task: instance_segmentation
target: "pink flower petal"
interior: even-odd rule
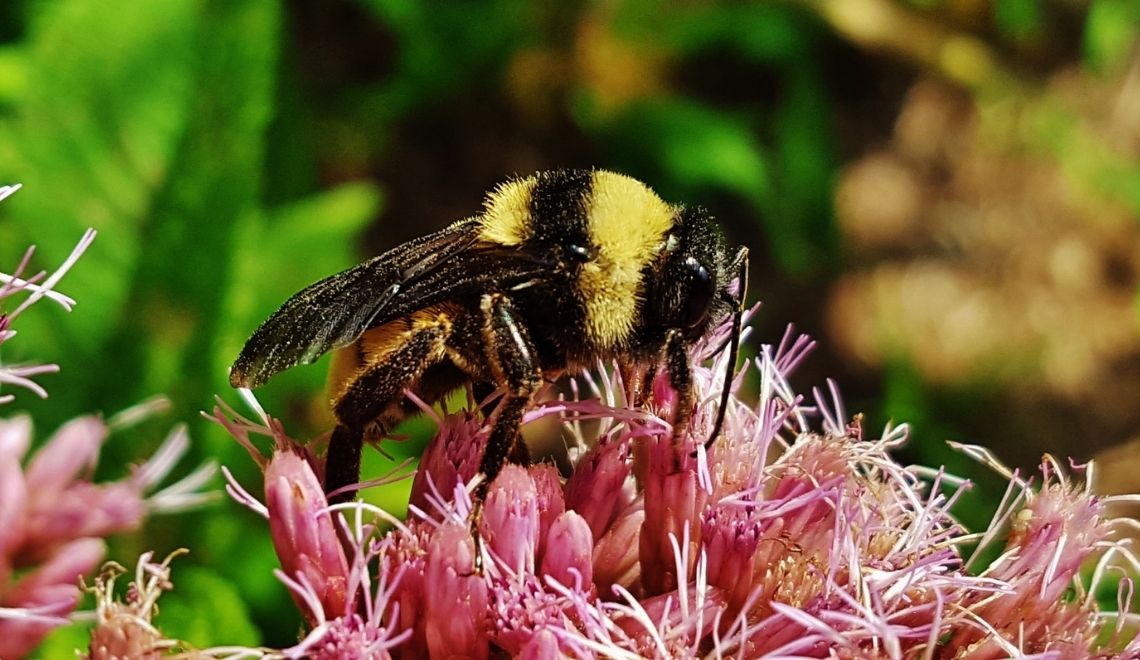
[[[30,446],[32,436],[32,422],[30,417],[26,415],[20,415],[9,419],[0,419],[0,458],[6,457],[20,463]]]
[[[28,481],[37,485],[33,497],[50,499],[72,481],[92,471],[97,461],[100,449],[107,433],[106,425],[97,417],[81,417],[68,422],[34,455],[26,470]]]

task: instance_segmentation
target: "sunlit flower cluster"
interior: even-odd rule
[[[698,404],[687,432],[675,440],[670,421],[677,398],[664,375],[655,380],[651,409],[626,407],[621,377],[606,368],[578,379],[576,396],[550,400],[528,413],[527,421],[557,414],[564,422],[572,470],[565,476],[550,464],[505,467],[479,500],[478,458],[486,432],[479,412],[434,414],[440,430],[425,453],[413,486],[409,520],[401,521],[362,501],[328,506],[319,482],[320,460],[288,438],[280,424],[263,413],[252,421],[223,406],[214,414],[263,464],[266,475],[264,504],[231,480],[231,493],[267,518],[286,584],[308,621],[308,633],[287,655],[319,658],[396,656],[643,657],[739,656],[856,657],[1002,657],[1023,654],[1066,657],[1133,652],[1127,616],[1100,612],[1094,596],[1115,565],[1137,566],[1125,542],[1115,540],[1122,523],[1105,516],[1104,505],[1047,461],[1040,491],[1014,474],[1006,501],[988,532],[970,535],[955,522],[950,509],[969,485],[935,470],[900,466],[888,453],[906,440],[906,426],[889,427],[879,439],[866,438],[858,417],[847,421],[834,386],[811,407],[791,391],[786,379],[812,347],[810,340],[790,333],[751,363],[761,385],[756,405],[731,396],[720,440],[704,451],[715,419],[725,363],[723,330],[696,349]],[[988,566],[969,566],[971,548],[1004,544],[1004,551]],[[273,436],[275,449],[266,459],[254,450],[250,434]],[[1127,611],[1131,581],[1123,579],[1118,590],[1122,611]],[[1082,582],[1080,569],[1091,562],[1097,570]]]

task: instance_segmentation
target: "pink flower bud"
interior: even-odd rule
[[[705,513],[702,525],[708,566],[708,583],[722,589],[733,613],[745,603],[752,591],[754,584],[754,562],[762,531],[761,526],[751,518],[743,507],[721,505],[712,508]]]
[[[542,561],[542,575],[548,576],[567,586],[581,585],[581,589],[588,591],[593,583],[592,557],[593,551],[593,538],[589,527],[581,516],[571,510],[559,516],[551,526],[546,538],[547,551]]]
[[[687,443],[675,443],[672,438],[659,436],[648,439],[648,468],[644,485],[645,520],[640,538],[640,556],[642,583],[648,594],[658,594],[675,588],[678,580],[688,580],[701,542],[700,513],[709,495],[699,484],[695,464],[686,448]],[[686,574],[678,576],[671,535],[679,540],[686,537],[690,539],[689,565],[685,567]]]
[[[486,658],[489,653],[489,644],[485,628],[488,604],[487,586],[482,576],[475,572],[475,546],[469,529],[457,523],[446,523],[437,529],[428,547],[428,554],[424,571],[424,588],[425,604],[424,625],[428,649],[431,657],[443,658],[461,656],[471,658]]]
[[[39,615],[60,617],[70,614],[78,604],[81,594],[79,586],[80,577],[94,570],[103,557],[105,545],[101,539],[78,539],[58,548],[52,557],[0,593],[0,607],[22,608],[34,611]],[[0,617],[0,658],[21,657],[37,645],[45,634],[59,624],[34,620],[8,619]]]
[[[480,417],[472,413],[462,413],[448,416],[444,421],[439,431],[427,445],[412,484],[410,503],[423,511],[435,512],[436,508],[429,503],[429,496],[440,496],[448,500],[458,484],[470,481],[478,471],[486,440],[487,432]]]
[[[118,482],[102,485],[79,480],[50,497],[33,496],[29,506],[29,518],[25,534],[26,547],[34,555],[77,536],[104,536],[137,528],[147,513],[144,494],[131,482]]]
[[[107,434],[106,425],[96,417],[81,417],[68,422],[36,453],[29,463],[25,472],[29,482],[35,484],[36,492],[45,494],[45,499],[93,470],[98,458],[99,452]]]
[[[7,557],[16,551],[17,547],[23,543],[25,521],[26,519],[25,509],[27,497],[27,485],[19,461],[19,456],[7,455],[0,451],[0,530],[4,530],[0,537],[0,585],[7,581]],[[1,436],[4,430],[0,430]]]
[[[299,581],[303,579],[318,597],[326,614],[338,615],[346,612],[347,600],[348,564],[321,485],[308,462],[292,451],[278,450],[271,459],[265,470],[266,503],[269,515],[270,531],[275,549],[286,575]],[[312,622],[316,620],[317,613],[308,612],[303,602],[293,596]]]
[[[77,597],[79,578],[93,571],[102,559],[105,549],[105,543],[99,538],[82,538],[70,542],[57,550],[50,559],[22,578],[7,593],[7,597],[36,606],[47,604],[49,600],[36,596],[56,585],[63,584]]]
[[[645,514],[640,505],[632,505],[616,519],[604,536],[596,542],[593,554],[593,573],[598,595],[605,598],[613,596],[613,585],[620,585],[626,588],[632,588],[641,578],[641,567],[638,560],[640,543],[639,538],[642,531]]]
[[[19,463],[28,451],[31,442],[32,426],[31,418],[25,415],[21,415],[10,419],[0,419],[0,460],[11,459]]]
[[[403,631],[412,631],[410,636],[399,648],[408,657],[426,657],[427,649],[424,613],[433,596],[425,592],[425,574],[427,549],[435,530],[431,523],[413,520],[408,526],[407,531],[397,530],[392,535],[393,543],[387,547],[381,566],[389,575],[399,571],[400,578],[392,597],[393,601],[398,607],[399,615],[396,628]]]
[[[550,464],[544,463],[528,467],[528,472],[534,481],[536,490],[536,499],[539,515],[539,529],[538,533],[539,545],[536,557],[536,565],[540,565],[547,549],[546,543],[551,525],[566,509],[561,480],[557,468]]]
[[[491,484],[486,496],[482,515],[479,521],[479,529],[492,553],[506,568],[517,573],[533,573],[535,569],[535,554],[538,546],[539,518],[536,487],[534,481],[525,468],[514,465],[507,465]]]
[[[559,645],[557,636],[549,630],[543,629],[536,632],[529,640],[517,655],[518,660],[544,660],[563,656]]]
[[[581,458],[566,483],[566,506],[576,511],[586,520],[596,539],[604,534],[620,510],[625,508],[633,498],[633,490],[626,485],[631,468],[628,458],[628,444],[624,442],[609,442],[595,446]]]

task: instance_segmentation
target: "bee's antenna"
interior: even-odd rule
[[[706,450],[710,449],[718,437],[723,425],[730,396],[732,383],[735,373],[742,329],[742,318],[748,279],[748,251],[747,247],[741,247],[736,256],[733,265],[737,268],[738,287],[738,294],[733,301],[736,305],[732,315],[732,326],[729,345],[729,355],[725,370],[725,375],[719,408],[713,430],[705,445]]]

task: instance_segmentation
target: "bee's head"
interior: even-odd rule
[[[667,329],[681,329],[690,341],[696,340],[737,309],[743,292],[744,282],[736,282],[745,254],[730,255],[722,237],[707,212],[699,208],[677,208],[673,225],[656,260],[647,267],[645,296],[644,319],[647,325]]]

